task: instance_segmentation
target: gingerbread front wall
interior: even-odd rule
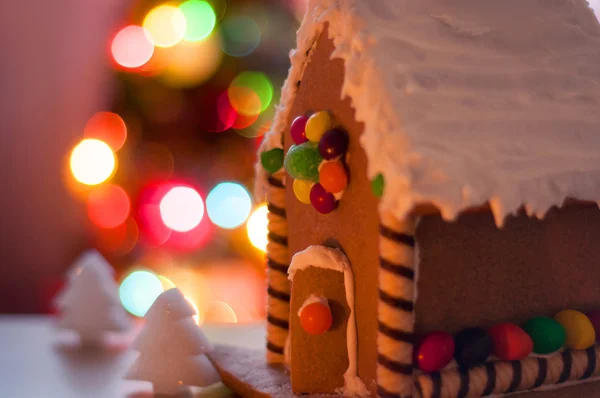
[[[314,111],[329,110],[349,134],[348,163],[350,182],[336,210],[326,215],[319,214],[312,206],[300,203],[293,194],[290,177],[286,176],[286,207],[289,230],[289,248],[290,256],[311,246],[326,243],[337,244],[345,252],[352,266],[355,282],[355,306],[358,340],[358,374],[373,393],[375,389],[377,314],[378,226],[377,199],[371,192],[366,174],[366,156],[359,143],[359,138],[364,126],[356,121],[349,100],[340,100],[340,93],[344,72],[342,60],[327,61],[333,49],[333,44],[324,32],[306,70],[290,114],[290,122],[297,116]],[[329,378],[340,382],[344,369],[339,367],[339,361],[327,361],[328,356],[335,355],[324,343],[322,354],[323,362],[333,364],[324,368],[316,368],[303,372],[301,376],[293,375],[294,384],[299,385],[304,382],[309,383],[311,378]],[[288,125],[284,136],[285,152],[293,144]],[[297,316],[292,305],[290,326],[292,337],[298,324],[293,318]],[[296,350],[303,350],[302,341],[292,338],[292,353]]]

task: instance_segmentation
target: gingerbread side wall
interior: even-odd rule
[[[416,238],[420,255],[416,310],[416,331],[420,334],[435,330],[454,332],[469,326],[487,327],[499,322],[520,322],[537,315],[551,316],[564,309],[588,310],[600,308],[600,210],[594,206],[576,206],[552,211],[541,221],[523,215],[508,218],[503,228],[497,228],[490,212],[463,213],[456,222],[445,222],[438,216],[423,216],[417,228]]]
[[[292,190],[291,178],[287,175],[286,194],[286,207],[289,226],[289,251],[291,255],[312,245],[327,243],[337,244],[349,258],[354,273],[355,289],[355,306],[358,340],[358,374],[369,389],[375,394],[375,376],[377,349],[376,344],[377,325],[378,229],[377,198],[372,194],[369,181],[366,175],[366,156],[359,142],[359,138],[364,126],[355,120],[349,99],[341,100],[340,96],[344,73],[343,61],[339,59],[329,60],[334,47],[325,30],[318,40],[317,45],[298,88],[298,92],[290,114],[290,122],[297,116],[313,111],[329,110],[347,131],[350,139],[348,154],[348,162],[350,182],[337,209],[328,215],[319,214],[309,205],[302,204],[296,199]],[[286,153],[292,143],[288,126],[283,135]]]

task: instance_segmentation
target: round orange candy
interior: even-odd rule
[[[324,187],[326,191],[333,194],[338,193],[344,190],[348,183],[348,177],[346,171],[344,167],[341,163],[337,162],[328,162],[323,164],[319,172],[319,183]]]
[[[300,322],[302,327],[308,334],[315,335],[319,335],[325,333],[331,328],[332,322],[332,315],[329,306],[320,302],[316,302],[308,305],[303,308],[300,314]]]

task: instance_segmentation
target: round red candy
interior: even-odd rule
[[[436,331],[428,334],[422,339],[416,348],[415,353],[415,359],[419,369],[425,372],[434,372],[442,369],[451,362],[454,355],[455,345],[452,335],[448,333],[440,331]]]
[[[330,160],[342,155],[347,150],[348,146],[348,139],[347,135],[343,130],[337,129],[333,129],[326,132],[320,140],[318,146],[319,151],[322,157],[327,160]]]
[[[294,142],[298,145],[308,141],[305,132],[306,125],[308,121],[308,118],[304,116],[300,116],[295,118],[291,126],[291,135]]]
[[[315,335],[323,334],[331,328],[332,322],[332,315],[329,306],[324,303],[318,302],[314,302],[304,307],[300,314],[300,323],[302,327],[308,334]]]
[[[310,195],[310,200],[312,205],[318,212],[323,214],[327,214],[331,212],[336,208],[337,202],[333,194],[329,193],[325,189],[321,184],[317,183],[311,188]]]
[[[488,333],[492,340],[494,355],[503,360],[521,360],[527,357],[533,350],[533,340],[522,328],[514,324],[508,323],[502,323],[489,328]]]

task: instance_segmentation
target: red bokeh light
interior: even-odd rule
[[[172,188],[180,186],[191,187],[195,190],[203,197],[202,191],[188,183],[177,181],[151,183],[145,186],[141,191],[137,202],[139,207],[137,213],[137,217],[140,228],[141,241],[148,246],[155,247],[162,246],[181,251],[189,251],[197,249],[203,246],[209,239],[213,231],[213,227],[208,217],[203,217],[200,223],[195,227],[189,231],[183,232],[174,231],[165,225],[161,216],[160,209],[160,203],[162,199]]]
[[[111,184],[98,186],[90,192],[87,201],[87,210],[89,218],[97,227],[110,229],[114,228],[124,223],[130,213],[131,205],[129,198],[126,192],[119,186]]]
[[[222,95],[222,91],[204,91],[201,97],[196,100],[198,104],[197,108],[199,111],[196,115],[197,119],[196,121],[203,130],[214,133],[219,133],[230,129],[235,120],[237,114],[227,101],[221,100]]]
[[[241,129],[251,126],[258,118],[260,114],[259,113],[253,114],[245,114],[237,112],[230,100],[229,94],[226,90],[220,96],[218,100],[218,106],[217,104],[219,118],[224,125],[228,125],[228,128]]]
[[[84,137],[101,140],[110,146],[113,151],[119,150],[125,143],[127,136],[127,130],[124,120],[118,115],[111,112],[98,112],[91,117],[84,128]]]
[[[103,251],[117,256],[121,256],[127,254],[134,248],[138,241],[139,235],[139,230],[137,224],[133,218],[129,217],[124,223],[115,228],[109,229],[99,229],[96,234],[96,241],[99,248]]]

